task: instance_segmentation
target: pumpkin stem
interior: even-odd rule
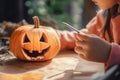
[[[35,28],[39,28],[40,22],[39,23],[39,18],[36,16],[33,17],[34,23],[35,27],[34,25]]]

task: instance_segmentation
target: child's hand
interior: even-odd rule
[[[79,56],[87,60],[99,62],[104,62],[105,63],[107,61],[110,51],[111,46],[110,43],[109,43],[95,35],[82,33],[76,33],[75,35],[77,40],[76,43],[75,52],[78,53]]]

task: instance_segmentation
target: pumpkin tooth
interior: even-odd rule
[[[33,57],[31,57],[32,60],[37,60]]]
[[[32,50],[29,50],[30,53],[32,53]]]
[[[38,59],[34,57],[35,62],[36,60]]]
[[[44,59],[44,56],[38,56],[37,59],[38,60]]]
[[[37,57],[37,60],[41,60],[40,57]]]
[[[31,57],[31,60],[33,60],[33,57]]]
[[[37,52],[42,53],[42,51],[40,50]]]

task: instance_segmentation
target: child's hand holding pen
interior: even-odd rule
[[[95,35],[91,34],[86,34],[82,32],[81,32],[78,30],[74,28],[70,25],[69,24],[64,22],[63,24],[65,24],[68,28],[77,32],[78,33],[75,33],[76,40],[75,44],[76,42],[75,51],[75,52],[81,57],[87,60],[91,61],[100,62],[105,62],[103,63],[107,62],[108,56],[109,56],[109,52],[111,48],[110,42],[109,44],[107,41],[106,41]]]

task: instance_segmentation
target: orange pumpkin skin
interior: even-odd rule
[[[49,60],[55,57],[59,51],[60,49],[60,41],[58,36],[56,32],[53,28],[44,26],[40,26],[39,24],[39,20],[38,17],[35,16],[34,18],[33,16],[34,22],[35,25],[25,25],[18,28],[13,32],[10,38],[10,51],[17,57],[22,60],[33,61],[44,61]]]

